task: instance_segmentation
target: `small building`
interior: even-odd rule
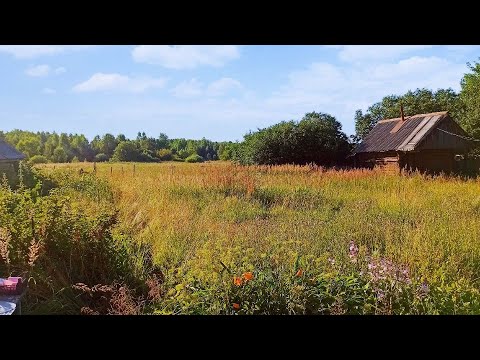
[[[12,174],[10,173],[16,174],[18,170],[18,166],[20,161],[26,158],[25,155],[16,150],[15,148],[4,141],[0,139],[0,180],[3,173],[4,174]]]
[[[440,112],[407,116],[403,116],[403,108],[401,117],[379,121],[356,148],[353,155],[355,166],[366,167],[381,167],[387,172],[392,172],[396,173],[402,170],[417,170],[428,173],[450,173],[458,170],[457,160],[471,148],[473,144],[468,135],[450,116],[447,112]]]

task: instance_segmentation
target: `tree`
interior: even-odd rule
[[[157,151],[157,157],[162,161],[170,161],[173,159],[173,155],[171,150],[169,149],[161,149]]]
[[[20,141],[18,142],[16,147],[19,151],[23,153],[29,158],[30,158],[36,155],[40,155],[41,153],[40,148],[41,150],[41,143],[40,138],[34,135],[27,135],[22,137]]]
[[[105,153],[110,158],[113,154],[118,144],[115,138],[112,134],[105,134],[101,141],[101,152]]]
[[[463,111],[463,107],[458,94],[451,89],[440,89],[435,92],[424,88],[408,92],[401,96],[391,95],[384,97],[381,101],[374,104],[368,108],[365,114],[360,110],[357,110],[355,114],[355,123],[356,137],[361,140],[375,125],[379,120],[400,117],[400,105],[403,105],[405,117],[417,114],[444,111],[449,111],[453,118],[460,120]]]
[[[329,166],[342,163],[350,150],[350,145],[347,137],[341,130],[341,125],[333,116],[322,113],[311,112],[306,114],[301,121],[284,121],[275,125],[245,135],[244,140],[236,149],[235,157],[242,164],[282,164],[291,163],[300,164],[315,163],[321,165]]]
[[[63,147],[59,146],[54,150],[52,158],[52,161],[56,163],[64,163],[68,161],[68,157],[67,153]]]
[[[477,62],[473,65],[469,63],[467,64],[471,72],[464,75],[461,81],[461,87],[460,98],[464,107],[464,112],[461,120],[461,124],[467,133],[476,138],[480,139],[480,63]]]
[[[160,149],[168,149],[170,144],[170,143],[169,139],[167,135],[163,133],[160,133],[159,137],[157,140],[157,148]]]
[[[125,162],[130,161],[137,161],[141,158],[141,154],[135,143],[132,141],[128,141],[124,142],[121,142],[116,148],[112,157],[113,161]]]

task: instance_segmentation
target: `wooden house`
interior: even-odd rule
[[[7,174],[16,173],[18,169],[19,162],[24,159],[25,159],[25,155],[16,150],[15,148],[4,141],[0,139],[0,180],[3,173]]]
[[[403,116],[403,108],[401,117],[379,121],[356,148],[354,152],[354,160],[355,166],[366,167],[381,167],[387,172],[399,172],[403,170],[417,170],[428,173],[449,173],[457,170],[456,161],[461,157],[455,156],[464,154],[471,148],[473,144],[468,135],[450,116],[447,112],[440,112],[407,116]]]

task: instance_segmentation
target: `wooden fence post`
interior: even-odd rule
[[[133,166],[133,174],[135,177],[135,171],[136,173],[135,169],[136,171],[135,163]]]

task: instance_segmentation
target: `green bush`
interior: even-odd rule
[[[139,248],[129,238],[115,232],[118,215],[113,205],[113,196],[108,184],[92,175],[79,176],[72,173],[61,173],[51,175],[58,185],[48,196],[33,196],[32,190],[22,188],[16,191],[4,186],[0,187],[0,244],[5,245],[0,260],[0,276],[22,276],[29,279],[29,290],[26,295],[25,308],[28,313],[39,313],[78,314],[83,307],[89,305],[88,299],[79,297],[72,286],[79,283],[88,285],[122,283],[134,288],[141,285],[136,249]]]
[[[94,159],[95,159],[95,162],[107,162],[109,159],[107,155],[103,153],[100,153],[96,155]]]
[[[157,151],[157,157],[162,161],[170,161],[173,159],[173,155],[171,150],[169,149],[161,149]]]
[[[191,163],[200,163],[204,161],[204,160],[201,156],[197,154],[195,154],[188,156],[185,160],[186,162]]]
[[[48,159],[45,156],[41,155],[35,155],[29,159],[29,162],[34,165],[35,164],[43,164],[48,163]]]

